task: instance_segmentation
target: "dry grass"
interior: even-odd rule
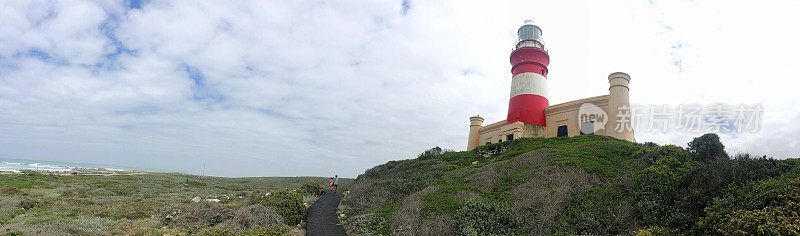
[[[484,191],[491,191],[495,187],[500,176],[498,172],[498,165],[502,163],[494,162],[496,163],[491,163],[475,171],[472,175],[467,178],[467,182],[471,185],[475,186]]]
[[[259,204],[255,204],[238,209],[232,218],[224,222],[219,226],[235,231],[248,230],[264,228],[272,228],[283,224],[283,218],[276,212],[274,210]]]
[[[480,198],[481,196],[480,194],[473,191],[467,190],[462,190],[453,195],[453,196],[461,202],[468,202],[468,201]]]
[[[513,189],[511,193],[517,197],[513,204],[514,210],[526,220],[525,231],[537,235],[550,233],[550,223],[559,216],[561,210],[568,205],[573,196],[601,182],[596,175],[586,173],[583,169],[576,167],[567,167],[563,168],[551,167],[547,167],[541,169],[533,174],[532,178]]]
[[[197,203],[192,203],[185,206],[180,214],[178,214],[170,225],[176,227],[183,227],[191,229],[193,232],[197,232],[203,229],[213,227],[229,219],[233,218],[233,210],[218,203],[205,201],[201,201]]]
[[[453,220],[452,216],[448,215],[437,215],[435,214],[422,221],[418,228],[416,228],[416,234],[412,235],[427,235],[446,236],[455,235],[453,228]]]
[[[403,201],[400,207],[392,214],[392,232],[401,235],[421,235],[418,234],[420,219],[420,214],[422,207],[422,197],[426,195],[437,191],[439,189],[435,186],[430,186],[420,191],[410,195],[405,199]]]

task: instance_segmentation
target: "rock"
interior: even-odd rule
[[[345,216],[345,214],[340,214],[339,216],[340,218],[344,218]]]
[[[477,161],[473,161],[472,164],[474,165],[480,163]]]
[[[207,199],[205,200],[211,202],[215,202],[219,203],[221,201],[218,199]]]
[[[191,201],[196,203],[201,201],[201,198],[199,196],[195,196],[197,197],[192,198]]]
[[[179,213],[181,211],[177,210],[169,210],[162,221],[162,226],[165,227],[169,225],[172,221]]]

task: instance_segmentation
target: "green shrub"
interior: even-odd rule
[[[350,227],[354,227],[357,231],[357,235],[391,235],[391,223],[393,214],[397,209],[396,204],[386,204],[375,211],[357,215],[347,218],[345,222]]]
[[[582,235],[616,235],[623,234],[633,226],[633,220],[630,199],[625,191],[618,189],[591,188],[585,193],[572,199],[569,206],[563,211],[561,217],[554,221],[553,228],[554,233],[559,235],[566,234],[573,235],[577,234]]]
[[[635,208],[634,213],[638,222],[643,225],[647,226],[652,225],[664,226],[688,230],[695,219],[687,212],[691,207],[684,205],[687,187],[682,185],[685,178],[687,178],[694,169],[699,168],[699,164],[680,152],[675,152],[675,156],[663,156],[657,159],[654,165],[648,167],[638,173],[633,179],[631,185],[631,193],[635,201]]]
[[[584,135],[572,138],[574,143],[569,145],[565,145],[552,151],[551,154],[554,154],[557,158],[553,163],[562,163],[568,165],[581,167],[590,173],[597,174],[603,177],[608,178],[614,177],[620,172],[624,170],[631,169],[631,164],[635,159],[631,158],[640,148],[634,143],[622,140],[611,139],[607,137],[592,135]]]
[[[699,161],[706,162],[719,159],[728,159],[728,155],[724,149],[724,145],[720,141],[718,135],[713,133],[708,133],[696,138],[695,138],[690,142],[688,144],[688,149]]]
[[[485,203],[478,201],[470,201],[457,210],[453,216],[454,230],[457,235],[521,235],[520,229],[522,225],[522,222],[515,212],[509,207],[505,205],[489,203]]]
[[[690,153],[686,150],[678,146],[673,145],[657,146],[653,143],[649,143],[642,145],[643,147],[635,152],[632,156],[644,161],[648,165],[653,165],[659,160],[665,158],[677,158],[683,160],[689,158]]]
[[[441,157],[444,153],[455,152],[453,150],[443,149],[437,146],[433,148],[429,149],[418,155],[417,159],[425,159],[436,158]]]
[[[0,187],[0,196],[7,195],[14,195],[21,194],[22,192],[19,188],[13,187]]]
[[[684,231],[692,230],[698,220],[706,215],[703,209],[713,204],[715,198],[720,197],[729,186],[739,186],[750,181],[756,181],[780,176],[793,170],[796,166],[792,163],[766,158],[752,158],[748,155],[737,155],[735,159],[719,158],[707,158],[702,162],[692,160],[700,154],[689,154],[679,148],[671,146],[662,147],[648,147],[646,153],[642,154],[642,158],[655,160],[653,164],[639,173],[632,181],[631,190],[635,198],[637,220],[639,224],[650,226],[661,226]]]
[[[109,187],[118,185],[118,183],[117,181],[113,181],[109,180],[110,181],[104,181],[97,184],[98,187]]]
[[[357,231],[356,233],[359,235],[389,235],[390,227],[390,219],[385,218],[376,213],[364,213],[366,214],[361,214],[348,218],[347,225],[354,227]]]
[[[20,201],[19,206],[24,209],[27,210],[34,209],[32,208],[40,207],[46,205],[46,202],[44,202],[34,199],[29,199],[27,198]]]
[[[711,206],[705,209],[707,215],[697,224],[704,234],[713,234],[726,235],[733,234],[772,235],[795,235],[800,234],[800,178],[780,178],[778,179],[769,179],[750,183],[744,186],[736,186],[731,188]]]
[[[422,196],[422,207],[420,213],[422,217],[427,217],[434,213],[441,215],[443,214],[450,215],[460,208],[463,204],[455,199],[451,194],[443,193],[433,193]]]
[[[13,231],[9,232],[2,234],[2,236],[23,236],[24,234],[22,232],[18,231]]]
[[[45,187],[48,186],[46,183],[36,180],[22,179],[9,179],[11,180],[2,181],[4,182],[0,183],[6,187],[12,187],[21,189],[28,188],[32,188],[35,186]]]
[[[22,214],[26,212],[22,209],[13,207],[6,207],[8,208],[0,209],[0,225],[6,224],[9,221],[17,216]]]
[[[284,218],[284,222],[288,225],[294,225],[299,224],[306,219],[307,210],[303,204],[303,196],[298,193],[285,190],[280,190],[280,191],[269,194],[271,195],[256,198],[254,202],[263,204],[271,208]]]
[[[303,195],[313,195],[317,196],[321,195],[323,187],[322,184],[319,183],[315,181],[306,181],[302,186],[298,188],[296,192]]]

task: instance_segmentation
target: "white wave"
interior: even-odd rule
[[[5,161],[0,163],[0,171],[9,172],[18,172],[26,170],[38,171],[57,172],[61,172],[84,171],[86,170],[91,171],[125,171],[127,170],[117,167],[113,168],[97,167],[88,167],[82,166],[78,164],[58,163],[58,162],[53,163],[47,162],[13,162]]]

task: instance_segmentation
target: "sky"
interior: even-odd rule
[[[377,1],[319,1],[243,0],[239,1],[143,0],[105,1],[50,0],[5,0],[0,2],[0,158],[10,158],[104,164],[222,176],[357,176],[369,168],[393,160],[413,158],[430,147],[465,150],[470,116],[481,115],[489,124],[506,118],[511,80],[509,56],[519,26],[528,18],[540,26],[551,58],[548,79],[550,105],[608,93],[608,74],[620,71],[630,74],[630,101],[636,104],[677,106],[681,104],[761,105],[759,129],[746,132],[722,132],[720,136],[729,153],[748,153],[779,158],[800,157],[800,78],[797,74],[800,34],[792,24],[800,21],[800,1],[606,1]],[[683,145],[706,132],[688,130],[636,131],[636,141]]]

